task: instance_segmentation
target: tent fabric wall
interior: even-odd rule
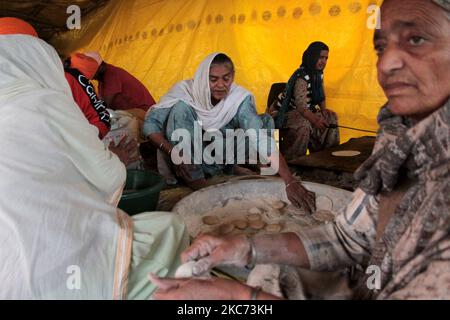
[[[341,125],[370,130],[377,130],[376,117],[379,109],[386,100],[377,82],[376,71],[376,55],[372,46],[373,31],[366,26],[371,15],[367,9],[369,5],[380,4],[381,1],[367,0],[324,0],[320,1],[300,0],[230,0],[226,1],[206,0],[164,0],[160,1],[130,0],[114,0],[99,12],[82,20],[83,30],[67,33],[53,40],[55,46],[62,52],[69,53],[76,50],[99,50],[106,61],[124,68],[141,80],[157,100],[177,81],[192,78],[198,64],[208,53],[220,51],[229,55],[236,64],[236,82],[253,92],[256,98],[258,111],[264,112],[270,87],[273,82],[286,82],[295,69],[300,65],[302,53],[312,41],[321,40],[330,46],[329,62],[325,72],[325,83],[328,107],[338,113]],[[341,140],[369,134],[341,128]]]

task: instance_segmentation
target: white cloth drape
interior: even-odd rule
[[[0,35],[0,134],[1,140],[0,155],[0,299],[112,299],[114,290],[121,291],[114,280],[123,281],[123,274],[116,274],[116,265],[126,266],[130,261],[122,260],[117,249],[123,227],[119,224],[116,206],[122,190],[126,174],[125,168],[117,157],[108,151],[97,137],[97,129],[90,125],[74,101],[64,75],[62,64],[55,50],[42,40],[27,35]],[[132,234],[128,233],[128,244]]]

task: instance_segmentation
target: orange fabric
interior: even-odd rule
[[[75,53],[75,54],[71,56],[71,67],[80,71],[86,78],[91,79],[94,77],[99,67],[99,65],[96,60],[83,54],[79,53]]]
[[[3,17],[5,18],[0,18],[0,35],[4,35],[21,34],[30,35],[35,37],[39,37],[36,31],[30,24],[23,20],[17,18],[9,17]]]

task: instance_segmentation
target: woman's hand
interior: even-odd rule
[[[316,211],[315,197],[315,193],[307,190],[308,189],[304,188],[300,181],[294,180],[286,185],[286,190],[287,196],[293,205],[302,209],[309,213],[312,213]]]
[[[167,279],[160,278],[153,274],[149,274],[149,279],[159,288],[153,293],[152,298],[156,300],[250,300],[252,289],[249,287],[236,281],[221,278],[201,279]]]
[[[198,260],[193,269],[193,275],[200,275],[219,265],[233,265],[239,267],[245,267],[249,262],[251,254],[251,246],[249,241],[245,235],[237,235],[222,237],[218,237],[210,235],[202,235],[195,240],[192,245],[183,252],[181,256],[181,259],[183,263],[194,260]]]
[[[313,126],[318,129],[322,131],[328,128],[328,122],[323,118],[319,117],[315,115],[314,116],[310,121]]]
[[[126,166],[136,161],[140,160],[139,146],[136,140],[131,139],[127,142],[128,136],[124,136],[115,147],[113,141],[111,141],[108,147],[110,151],[117,155],[121,162]]]

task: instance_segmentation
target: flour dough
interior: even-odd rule
[[[177,278],[191,278],[193,275],[193,268],[196,262],[197,261],[190,261],[178,267],[175,273],[174,277]]]
[[[261,214],[262,212],[262,210],[261,209],[257,207],[254,207],[250,209],[249,212],[251,214]]]
[[[264,217],[269,221],[276,219],[280,219],[281,215],[281,212],[279,210],[275,209],[270,209],[264,213]]]
[[[270,224],[266,226],[265,229],[268,232],[274,233],[278,233],[282,230],[282,226],[279,224]]]
[[[235,228],[242,230],[246,229],[248,226],[248,222],[245,220],[236,220],[231,223],[233,224]]]
[[[264,221],[260,220],[254,220],[256,221],[252,221],[249,223],[249,227],[256,230],[260,230],[264,228],[266,224]]]
[[[316,206],[318,210],[326,210],[331,211],[333,208],[333,203],[331,199],[326,196],[325,196],[321,195],[323,196],[318,196],[316,200]]]
[[[272,208],[277,209],[275,210],[280,210],[284,208],[286,204],[282,201],[277,201],[271,204]]]
[[[230,223],[225,223],[227,224],[222,224],[219,228],[219,232],[221,235],[225,235],[231,233],[234,229],[234,225]]]
[[[311,216],[318,221],[323,222],[328,222],[334,220],[335,216],[331,211],[327,210],[321,210],[317,211]]]
[[[194,276],[193,271],[194,266],[196,263],[196,261],[190,261],[186,263],[185,263],[178,267],[175,273],[174,277],[179,279],[182,278],[193,278],[191,277],[200,278],[205,278],[203,279],[211,278],[211,276],[209,272],[207,272],[203,274],[198,276]]]
[[[207,225],[216,225],[220,223],[220,219],[216,216],[204,216],[202,219],[203,223]]]
[[[255,221],[260,221],[262,220],[262,216],[259,214],[251,214],[247,216],[247,218],[250,222]]]

